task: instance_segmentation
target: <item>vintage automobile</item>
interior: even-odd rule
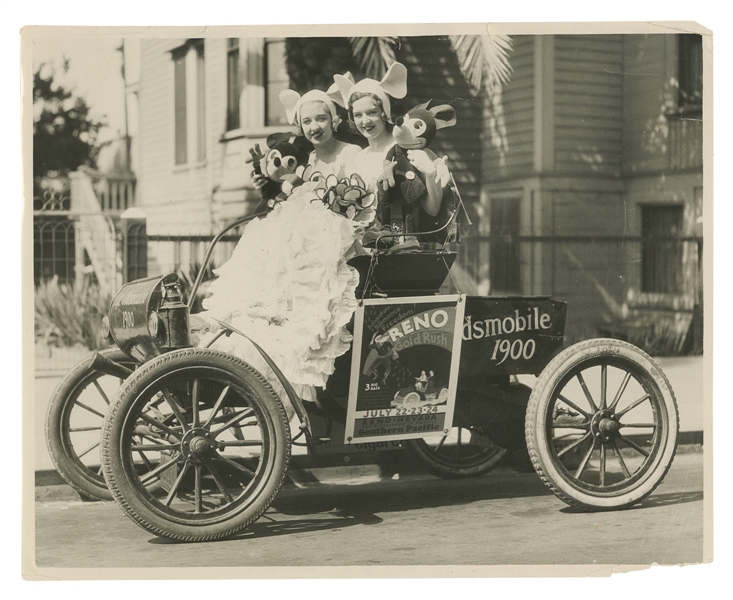
[[[133,521],[154,534],[188,542],[223,538],[246,528],[269,507],[285,479],[293,444],[304,444],[315,457],[321,448],[400,440],[413,449],[434,473],[447,477],[474,476],[491,470],[507,451],[526,450],[537,473],[559,498],[571,506],[590,511],[628,508],[651,494],[669,470],[677,447],[678,413],[671,386],[658,365],[640,349],[615,339],[590,339],[563,349],[566,303],[549,297],[485,297],[438,293],[457,254],[445,242],[429,250],[403,254],[377,252],[351,260],[360,274],[359,305],[352,323],[354,340],[351,351],[337,360],[336,369],[314,407],[300,400],[278,367],[254,340],[250,340],[286,392],[278,395],[266,377],[239,358],[212,348],[219,336],[248,336],[223,322],[216,336],[203,346],[192,343],[189,310],[201,281],[202,270],[187,304],[183,302],[180,281],[175,274],[134,281],[122,287],[112,301],[104,331],[115,344],[76,367],[57,388],[49,408],[46,427],[49,450],[61,475],[82,494],[94,498],[114,498]],[[249,217],[237,220],[216,235],[204,260],[207,264],[215,243]],[[538,376],[532,388],[517,380],[522,375]],[[102,466],[92,458],[101,445]],[[427,401],[428,373],[434,382]],[[455,226],[457,210],[446,228]],[[96,394],[97,406],[85,397]],[[79,412],[88,420],[76,421]]]

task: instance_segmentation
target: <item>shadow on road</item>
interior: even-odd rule
[[[663,494],[654,494],[637,504],[625,510],[635,510],[662,507],[687,503],[702,501],[704,496],[703,491],[695,491],[693,492],[679,492]],[[559,511],[567,514],[575,514],[589,512],[576,508],[567,506]]]
[[[356,516],[374,515],[384,512],[397,512],[468,504],[482,500],[543,496],[552,494],[535,474],[519,474],[511,471],[504,473],[494,473],[475,478],[447,480],[428,478],[415,481],[392,481],[366,484],[357,486],[324,485],[304,490],[292,490],[276,499],[272,506],[279,512],[289,515],[311,514],[334,511]]]
[[[226,539],[227,541],[236,540],[248,540],[300,533],[310,533],[328,530],[338,530],[355,525],[372,524],[382,520],[372,514],[351,515],[340,511],[335,511],[332,516],[310,519],[302,519],[279,521],[266,514],[242,532]],[[164,538],[152,538],[147,541],[153,545],[178,545],[186,543]],[[219,542],[223,540],[215,540]]]
[[[473,478],[448,480],[429,477],[416,480],[384,481],[358,485],[323,484],[303,489],[289,489],[280,493],[266,514],[244,531],[228,539],[233,540],[243,540],[340,529],[357,525],[373,525],[383,522],[380,513],[400,512],[432,508],[465,505],[485,500],[543,496],[552,495],[535,474],[518,473],[508,469]],[[163,538],[149,539],[149,544],[177,544],[181,543]],[[290,519],[311,514],[312,518]]]
[[[662,494],[656,494],[651,496],[632,508],[637,509],[655,507],[660,507],[695,502],[703,500],[704,495],[702,491],[695,491],[693,492],[682,492]]]

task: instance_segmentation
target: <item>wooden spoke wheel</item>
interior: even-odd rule
[[[570,505],[587,510],[619,509],[629,507],[651,494],[666,474],[675,454],[678,429],[678,412],[674,396],[668,381],[658,366],[649,356],[630,344],[613,339],[598,339],[579,343],[563,351],[543,370],[531,394],[525,426],[527,444],[532,461],[540,476],[556,495]]]
[[[49,454],[56,469],[64,480],[86,498],[97,500],[111,500],[112,496],[107,487],[102,472],[100,452],[100,444],[103,420],[111,401],[122,384],[123,379],[104,374],[89,368],[90,359],[86,359],[74,367],[57,386],[50,400],[46,415],[45,433]],[[99,352],[105,357],[133,369],[136,364],[123,352],[115,347]]]
[[[270,385],[251,367],[236,357],[209,349],[188,349],[169,353],[147,363],[128,379],[105,419],[103,438],[103,464],[110,490],[127,515],[142,527],[158,535],[182,541],[202,541],[223,538],[244,529],[267,509],[280,488],[286,473],[290,450],[290,435],[285,409]],[[154,480],[160,484],[157,490],[149,487]]]
[[[437,434],[420,439],[410,440],[410,445],[419,458],[425,463],[429,471],[438,476],[448,478],[469,477],[481,475],[492,469],[505,454],[506,450],[496,445],[487,437],[475,428],[461,427],[452,427],[450,432],[446,434]]]

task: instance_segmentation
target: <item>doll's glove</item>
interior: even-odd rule
[[[258,143],[256,143],[253,148],[249,149],[250,156],[245,159],[245,163],[250,164],[257,164],[266,156],[261,151],[260,147]]]
[[[424,150],[408,150],[407,156],[412,166],[422,173],[427,176],[434,175],[436,171],[436,167]]]
[[[439,158],[434,161],[434,165],[436,170],[436,177],[435,179],[436,183],[440,185],[440,187],[446,187],[450,181],[450,173],[447,167],[447,156],[443,156],[442,158]]]
[[[386,192],[391,187],[395,187],[394,171],[397,161],[393,160],[391,161],[385,160],[383,164],[383,171],[377,181],[377,189],[381,189]]]

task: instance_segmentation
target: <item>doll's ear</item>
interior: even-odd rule
[[[433,107],[429,109],[435,118],[436,125],[436,129],[440,129],[452,126],[456,124],[456,114],[454,108],[449,105],[444,104]]]
[[[278,97],[285,108],[287,117],[289,123],[294,124],[297,116],[296,113],[296,108],[301,96],[294,90],[287,89],[281,91]]]
[[[394,98],[400,99],[405,97],[407,92],[406,82],[407,80],[407,70],[405,66],[398,62],[394,62],[388,69],[386,73],[380,82],[380,85],[385,92]]]
[[[307,155],[314,150],[314,146],[303,136],[292,136],[289,140],[299,151],[305,155],[306,162],[308,157]]]
[[[271,134],[267,137],[266,141],[268,148],[272,149],[277,144],[281,142],[288,142],[290,138],[290,134],[281,132]]]

